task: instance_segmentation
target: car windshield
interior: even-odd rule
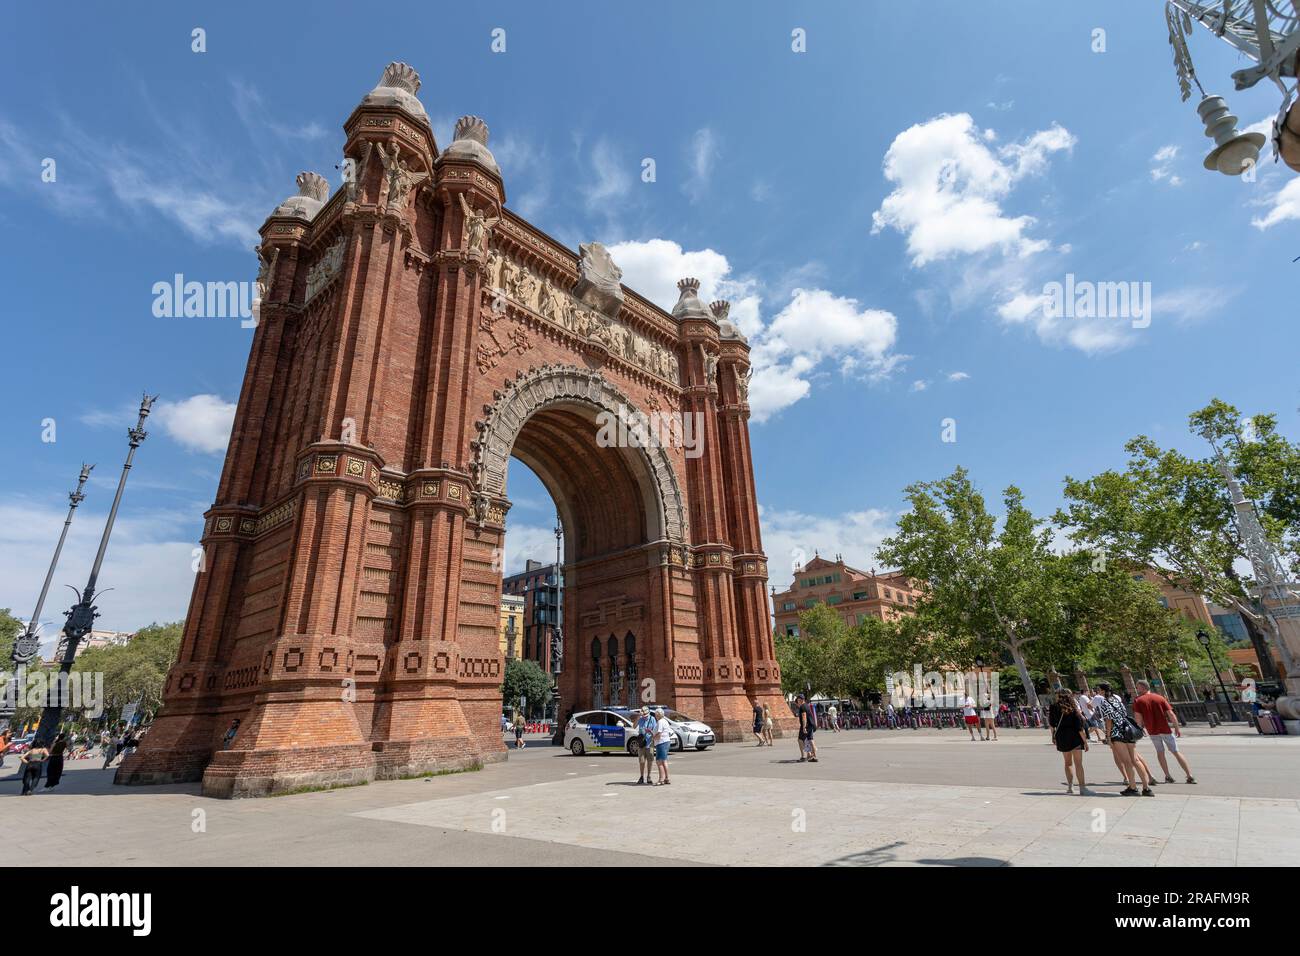
[[[695,722],[694,718],[673,710],[665,710],[665,716],[671,721],[681,723],[691,723]]]

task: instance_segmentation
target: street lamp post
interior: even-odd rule
[[[1205,649],[1213,670],[1218,680],[1224,699],[1228,706],[1230,715],[1229,719],[1234,721],[1238,719],[1236,712],[1223,680],[1222,675],[1213,657],[1211,649],[1211,638],[1203,629],[1199,629],[1196,636],[1198,640]]]
[[[76,509],[84,499],[83,489],[94,466],[83,463],[76,489],[68,495],[70,506],[55,550],[34,610],[24,633],[16,639],[11,653],[11,657],[15,679],[19,668],[31,663],[39,647],[39,623],[45,601]],[[0,719],[11,720],[15,709],[9,706],[7,694],[0,706]]]
[[[85,589],[78,594],[79,601],[67,612],[64,628],[64,652],[56,685],[43,711],[36,735],[36,742],[48,746],[55,735],[62,718],[63,702],[66,696],[67,682],[81,639],[92,630],[97,611],[93,603],[97,582],[135,451],[147,436],[143,426],[157,397],[146,395],[142,399],[136,426],[128,430],[129,448],[97,553]]]

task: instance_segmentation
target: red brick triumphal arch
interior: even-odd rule
[[[619,269],[597,242],[575,254],[505,208],[505,188],[481,119],[463,117],[449,146],[438,149],[410,67],[393,63],[345,123],[347,181],[332,197],[323,178],[309,172],[261,228],[258,318],[223,474],[203,531],[205,565],[196,580],[180,654],[168,677],[163,707],[138,753],[123,761],[119,784],[202,779],[207,795],[241,796],[415,774],[503,759],[498,628],[509,459],[515,456],[537,472],[557,503],[566,532],[563,708],[638,701],[646,679],[656,700],[703,717],[726,740],[746,735],[753,702],[769,704],[783,729],[789,725],[772,641],[748,431],[749,347],[720,302],[703,306],[695,280],[684,279],[671,315],[619,284]],[[639,413],[690,417],[694,442],[600,441],[601,422]]]

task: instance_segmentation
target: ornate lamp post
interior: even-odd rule
[[[1300,48],[1300,4],[1295,0],[1250,0],[1246,2],[1209,3],[1202,0],[1166,0],[1166,23],[1183,101],[1189,100],[1193,83],[1202,97],[1197,109],[1205,127],[1205,133],[1215,144],[1204,160],[1204,167],[1234,177],[1254,167],[1266,138],[1262,133],[1240,132],[1223,98],[1206,94],[1196,75],[1187,42],[1195,22],[1234,48],[1250,65],[1231,74],[1237,91],[1269,78],[1282,92],[1282,102],[1271,133],[1279,154],[1291,168],[1300,172],[1300,137],[1292,127],[1298,116],[1294,85],[1289,90],[1284,80],[1297,77],[1297,52]]]
[[[42,713],[36,736],[36,742],[48,745],[55,735],[62,717],[63,701],[66,696],[67,676],[71,671],[78,645],[84,636],[92,630],[97,611],[93,603],[96,593],[96,585],[135,451],[147,436],[143,426],[157,397],[146,395],[142,398],[137,425],[128,431],[129,448],[98,550],[85,588],[78,595],[79,600],[66,614],[64,629],[64,651],[57,684]]]
[[[1234,721],[1238,719],[1236,712],[1223,680],[1221,672],[1217,666],[1211,651],[1211,638],[1203,629],[1199,629],[1196,636],[1198,640],[1205,649],[1213,670],[1218,680],[1224,699],[1227,703],[1230,715],[1229,719]]]
[[[15,679],[18,669],[30,663],[39,648],[39,623],[46,597],[66,539],[75,510],[84,499],[83,489],[94,466],[83,463],[75,491],[69,493],[70,507],[51,562],[35,607],[24,634],[18,637],[12,649],[11,655]],[[0,703],[0,720],[12,719],[14,711],[9,705],[7,695]]]

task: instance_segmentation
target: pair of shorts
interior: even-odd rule
[[[1178,753],[1178,748],[1177,737],[1171,733],[1167,734],[1158,734],[1152,733],[1150,736],[1157,753],[1163,753],[1167,747],[1171,753]]]
[[[669,749],[670,746],[668,742],[664,742],[655,745],[655,757],[656,761],[663,762],[668,759]]]
[[[965,723],[970,726],[976,726],[979,722],[979,718],[974,715],[969,715],[964,717]]]
[[[516,740],[520,740],[524,734],[524,730],[521,726],[514,729],[514,735]]]

